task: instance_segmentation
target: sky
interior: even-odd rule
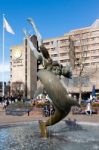
[[[34,20],[43,38],[43,39],[52,38],[60,36],[64,36],[63,35],[71,30],[75,29],[82,28],[89,26],[98,18],[99,18],[99,0],[0,0],[0,50],[0,82],[2,79],[2,69],[3,71],[2,64],[2,49],[3,42],[2,38],[3,32],[3,14],[5,14],[5,16],[8,22],[14,31],[16,35],[13,35],[5,31],[5,43],[4,41],[5,49],[5,80],[8,81],[9,79],[9,71],[10,51],[10,47],[16,45],[23,43],[24,35],[22,31],[25,27],[29,32],[30,34],[34,34],[34,32],[32,28],[27,22],[27,18],[30,17]]]

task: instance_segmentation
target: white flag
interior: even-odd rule
[[[3,22],[3,26],[6,30],[8,32],[12,34],[15,34],[8,22],[4,16]]]

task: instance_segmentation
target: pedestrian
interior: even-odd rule
[[[28,109],[28,117],[30,113],[30,112]]]
[[[92,109],[91,102],[88,102],[87,106],[85,111],[87,115],[92,115]]]

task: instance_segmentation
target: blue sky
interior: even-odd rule
[[[26,28],[30,31],[31,35],[34,32],[31,27],[27,22],[26,20],[29,16],[33,18],[41,33],[43,38],[44,39],[52,37],[62,36],[64,33],[68,32],[73,29],[87,27],[85,26],[90,26],[98,17],[99,19],[99,0],[0,0],[0,36],[0,50],[1,48],[0,55],[0,82],[1,80],[1,73],[2,53],[2,22],[3,22],[2,18],[2,14],[5,14],[5,16],[11,26],[16,34],[14,35],[8,34],[10,33],[5,32],[5,64],[8,65],[9,63],[9,50],[12,45],[16,45],[21,43],[23,40],[24,36],[22,32],[22,28]],[[5,70],[7,71],[8,67],[7,65]],[[9,76],[8,77],[7,75],[6,80],[8,80]]]

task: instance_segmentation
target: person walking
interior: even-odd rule
[[[87,106],[85,111],[87,115],[92,115],[92,109],[91,102],[88,102]]]

